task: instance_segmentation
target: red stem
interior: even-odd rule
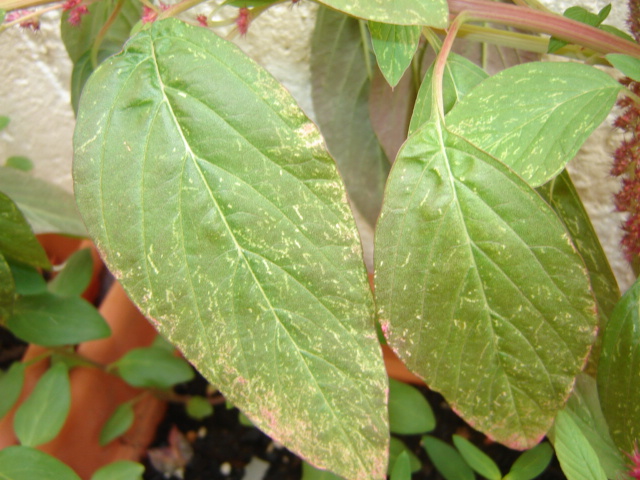
[[[465,11],[473,20],[493,22],[535,32],[546,33],[563,40],[586,47],[603,54],[614,53],[621,53],[640,58],[640,45],[631,42],[612,34],[556,14],[539,11],[531,8],[485,0],[448,0],[450,13],[455,15]]]

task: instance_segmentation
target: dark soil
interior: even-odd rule
[[[194,455],[184,467],[183,475],[158,472],[147,458],[144,480],[213,480],[224,479],[239,480],[244,477],[246,467],[254,456],[270,464],[263,480],[299,480],[302,475],[302,461],[292,453],[276,444],[267,436],[255,428],[242,425],[238,418],[239,412],[236,408],[228,409],[223,403],[215,407],[214,414],[201,421],[194,420],[186,414],[184,405],[176,403],[170,405],[152,448],[167,447],[171,429],[175,426],[190,443]],[[468,438],[488,454],[499,466],[505,475],[520,453],[488,440],[485,436],[471,428],[452,411],[441,396],[423,387],[422,392],[432,406],[438,422],[435,431],[430,434],[450,443],[453,434],[458,434]],[[421,435],[411,436],[398,436],[420,460],[422,464],[421,470],[413,474],[412,480],[443,480],[440,474],[435,470],[420,443]],[[205,395],[206,382],[200,377],[179,389],[180,394]],[[555,458],[552,463],[539,479],[544,480],[566,480]]]

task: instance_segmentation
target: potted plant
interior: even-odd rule
[[[312,84],[318,127],[305,116],[289,93],[271,75],[211,29],[230,24],[243,34],[258,15],[279,1],[229,0],[214,9],[191,0],[171,4],[72,0],[30,12],[9,12],[6,25],[32,25],[47,8],[63,8],[62,35],[74,65],[72,98],[77,111],[73,171],[76,203],[89,234],[108,268],[138,308],[202,375],[262,430],[318,468],[351,479],[410,476],[409,455],[389,455],[389,383],[381,347],[394,352],[428,387],[441,393],[460,417],[493,440],[530,453],[508,477],[533,478],[521,472],[531,457],[549,461],[549,446],[535,447],[547,435],[568,478],[614,478],[638,475],[640,412],[637,393],[640,380],[634,360],[639,348],[638,282],[622,295],[565,166],[617,102],[622,110],[616,123],[626,134],[612,164],[613,173],[624,177],[615,207],[629,213],[621,249],[637,270],[639,252],[638,125],[640,68],[638,6],[631,1],[630,36],[605,24],[608,8],[596,13],[575,7],[558,16],[531,0],[512,5],[483,0],[321,1],[313,37]],[[523,63],[492,74],[451,50],[457,38],[465,37],[539,53],[551,51],[577,61]],[[374,230],[374,289],[370,288],[353,211]],[[455,438],[456,449],[470,466],[488,479],[502,476],[463,439]],[[0,0],[0,7],[10,10],[37,5],[27,0]],[[434,459],[444,454],[442,445],[426,436],[423,443]],[[619,82],[593,64],[611,65],[628,78]],[[369,99],[371,80],[377,76],[388,84]],[[8,325],[12,325],[14,291],[6,290]],[[34,454],[30,447],[15,447],[3,456]],[[214,19],[218,8],[233,9],[229,20]]]

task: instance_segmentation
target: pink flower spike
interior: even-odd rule
[[[87,6],[83,4],[79,4],[79,5],[73,8],[70,12],[68,19],[69,23],[74,26],[78,26],[81,24],[83,16],[89,13]]]
[[[206,27],[208,26],[207,16],[203,14],[198,14],[200,15],[197,15],[196,19],[201,26]]]
[[[68,11],[71,10],[79,4],[81,0],[67,0],[67,1],[63,3],[62,8],[64,11]]]
[[[12,22],[32,13],[32,11],[28,10],[18,10],[10,12],[6,15],[5,19],[5,23]],[[39,31],[40,27],[40,22],[38,17],[25,20],[19,23],[20,27],[27,29],[30,29],[34,31]]]
[[[158,14],[156,11],[145,5],[144,7],[143,5],[143,14],[141,18],[142,23],[150,23],[154,22],[157,18]]]
[[[239,14],[236,20],[236,23],[239,33],[244,36],[247,32],[249,27],[250,21],[250,13],[249,8],[243,7],[239,9]]]
[[[631,454],[625,453],[631,462],[629,471],[627,473],[631,478],[640,479],[640,451],[636,442],[634,446],[634,450]]]

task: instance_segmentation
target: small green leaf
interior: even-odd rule
[[[0,192],[0,251],[5,257],[37,267],[50,268],[50,265],[44,250],[36,238],[21,212],[13,201],[6,195]]]
[[[16,301],[13,313],[8,319],[7,326],[16,336],[28,342],[50,347],[54,346],[73,345],[86,341],[109,337],[110,333],[110,328],[95,307],[85,300],[78,297],[61,297],[48,292],[39,294],[22,296]]]
[[[395,0],[391,2],[379,0],[365,0],[356,2],[349,0],[319,0],[322,4],[352,16],[367,20],[399,25],[420,25],[444,28],[449,24],[447,2],[442,0]]]
[[[68,296],[80,296],[86,289],[91,279],[93,271],[93,261],[90,248],[75,251],[66,261],[63,268],[53,280],[48,285],[49,291],[63,297]]]
[[[418,47],[421,33],[421,26],[405,26],[374,22],[370,21],[368,25],[371,36],[373,48],[379,67],[390,86],[395,87],[409,66]]]
[[[599,12],[598,15],[598,19],[600,24],[605,20],[606,20],[610,13],[612,8],[612,4],[608,4],[602,8]]]
[[[136,387],[142,387],[167,389],[177,384],[191,380],[194,376],[193,370],[187,362],[162,348],[154,347],[144,347],[131,350],[113,364],[118,370],[120,376],[129,384]]]
[[[582,373],[577,378],[574,390],[568,401],[565,411],[569,414],[597,454],[602,467],[609,479],[618,479],[626,469],[625,459],[620,452],[611,438],[608,426],[601,409],[595,379],[586,374]]]
[[[559,411],[552,434],[555,450],[562,469],[568,480],[606,480],[607,476],[601,466],[596,453],[591,446],[569,414],[564,411]]]
[[[488,76],[486,72],[468,59],[459,55],[452,53],[448,57],[445,66],[443,81],[443,102],[445,114],[449,112],[460,99]],[[409,130],[409,136],[431,118],[432,90],[432,81],[434,68],[432,64],[426,73],[419,89],[410,123]]]
[[[201,420],[213,414],[213,407],[209,401],[205,398],[201,396],[192,396],[186,404],[186,413],[192,418],[197,420]]]
[[[618,448],[624,452],[632,452],[636,441],[640,438],[640,278],[622,297],[612,313],[604,333],[597,379],[598,390],[603,413],[609,426],[611,435]]]
[[[389,414],[390,432],[398,434],[419,434],[429,432],[435,428],[436,420],[430,405],[421,393],[415,388],[410,385],[391,379],[389,381]]]
[[[14,362],[9,368],[9,369],[0,376],[0,392],[3,392],[0,396],[0,418],[4,417],[13,406],[18,399],[22,390],[25,376],[25,365],[20,362]]]
[[[373,58],[364,42],[359,21],[325,8],[319,8],[311,43],[312,99],[320,130],[343,178],[349,198],[370,224],[374,225],[380,211],[385,184],[389,169],[389,162],[379,144],[371,123],[369,105],[370,80],[366,69],[367,57]]]
[[[69,376],[66,366],[60,362],[50,368],[38,381],[30,395],[20,406],[17,410],[14,417],[14,430],[21,444],[34,447],[44,444],[56,437],[64,424],[68,414],[71,400]]]
[[[622,73],[636,82],[640,82],[640,59],[622,54],[610,54],[605,57],[612,65]]]
[[[172,353],[174,353],[176,349],[163,335],[159,334],[158,333],[154,339],[151,345],[151,346],[161,348],[168,351]]]
[[[28,172],[32,170],[34,166],[32,160],[27,157],[23,156],[12,156],[6,159],[5,166],[16,169],[21,171]]]
[[[430,436],[423,436],[422,443],[431,461],[440,474],[447,480],[475,480],[475,476],[473,471],[467,464],[458,451],[448,444],[437,438]]]
[[[380,321],[388,342],[410,370],[423,378],[430,387],[442,393],[458,414],[477,429],[514,448],[524,449],[536,445],[551,425],[558,410],[563,407],[594,341],[597,319],[584,262],[570,242],[568,234],[556,214],[532,188],[500,162],[434,122],[425,124],[406,141],[394,164],[387,187],[385,204],[376,228],[376,297]]]
[[[145,467],[141,464],[136,462],[125,460],[122,460],[113,462],[102,467],[95,472],[91,478],[91,480],[142,480]]]
[[[14,201],[29,223],[35,234],[46,233],[58,233],[81,237],[87,237],[86,229],[80,217],[72,194],[55,185],[27,173],[12,168],[0,167],[0,190],[9,196]]]
[[[69,467],[58,459],[36,449],[25,446],[11,446],[0,450],[0,478],[8,480],[80,480],[80,477]]]
[[[5,325],[7,319],[12,311],[16,296],[16,287],[10,266],[7,262],[2,254],[0,252],[0,325]]]
[[[406,445],[401,440],[397,438],[392,436],[390,439],[389,452],[389,461],[387,469],[387,472],[390,476],[391,470],[397,459],[401,454],[405,453],[409,456],[411,472],[416,472],[421,469],[421,465],[420,461],[416,455],[408,449]]]
[[[398,457],[394,463],[390,476],[390,480],[410,480],[412,475],[411,469],[410,458],[407,451],[403,451]]]
[[[301,480],[342,480],[342,477],[336,475],[329,471],[319,469],[308,463],[303,461],[302,472],[302,476]]]
[[[15,293],[19,295],[32,295],[44,292],[47,290],[47,285],[41,273],[33,267],[25,264],[14,262],[7,260],[15,283]]]
[[[476,446],[465,438],[458,435],[453,435],[452,439],[454,444],[468,465],[480,475],[489,480],[499,480],[503,477],[499,468],[493,460]]]
[[[542,185],[562,171],[594,129],[605,119],[615,102],[621,85],[607,74],[587,65],[568,62],[534,62],[512,67],[484,80],[455,105],[446,117],[445,122],[449,130],[462,136],[477,147],[494,156],[506,164],[533,186]]]
[[[545,471],[552,459],[554,453],[552,448],[548,442],[544,442],[524,452],[516,459],[509,472],[504,478],[504,480],[533,480]]]
[[[105,446],[109,443],[127,432],[133,424],[135,417],[132,402],[125,402],[116,407],[113,413],[105,423],[100,433],[99,441],[101,446]]]
[[[9,124],[10,122],[10,118],[7,116],[0,116],[0,131],[4,130]],[[2,14],[7,13],[3,10],[0,10],[0,12],[2,12]],[[0,22],[1,24],[1,20]]]
[[[611,7],[610,4],[602,9],[598,15],[592,13],[580,6],[574,6],[567,9],[563,14],[563,16],[594,27],[598,27],[606,17]],[[553,53],[569,43],[568,42],[552,37],[549,42],[547,53]]]
[[[239,423],[244,426],[247,427],[256,427],[253,423],[243,412],[239,411],[238,418]]]

